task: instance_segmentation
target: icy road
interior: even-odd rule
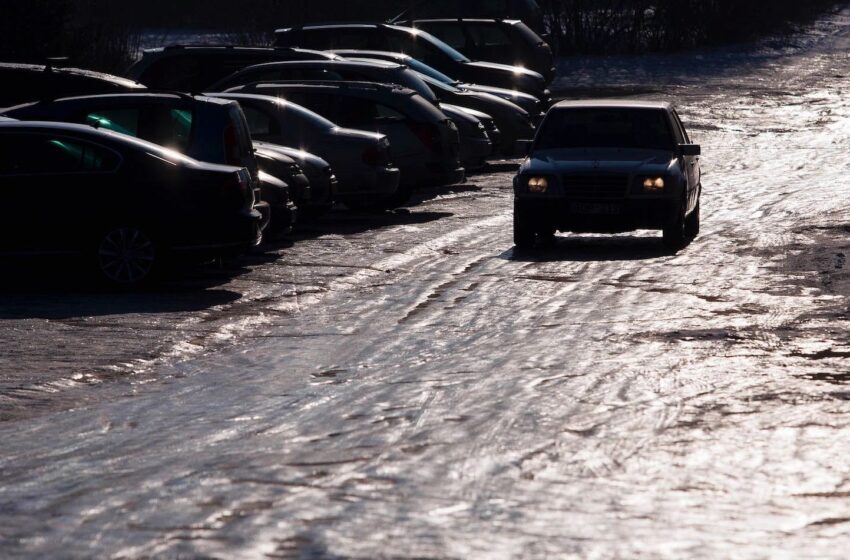
[[[691,247],[673,256],[664,253],[657,234],[560,237],[556,247],[523,258],[512,253],[510,169],[476,176],[460,189],[429,198],[408,213],[375,218],[340,215],[336,231],[308,235],[199,297],[190,291],[167,293],[154,314],[136,300],[116,302],[85,294],[63,313],[55,310],[62,296],[3,295],[0,454],[0,556],[52,558],[762,558],[847,558],[850,542],[850,262],[850,9],[784,44],[672,57],[564,60],[559,85],[571,95],[636,95],[674,100],[704,152],[704,232]],[[87,373],[82,364],[112,362],[116,374]]]

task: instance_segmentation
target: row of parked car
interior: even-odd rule
[[[490,21],[493,27],[522,26],[521,40],[531,49],[526,59],[544,72],[492,62],[474,61],[426,30],[449,34],[486,21],[428,20],[406,26],[385,24],[341,24],[308,26],[278,30],[274,48],[247,48],[228,46],[173,46],[149,51],[121,77],[52,65],[0,64],[0,176],[11,197],[2,224],[17,234],[3,235],[14,252],[82,252],[106,281],[122,286],[146,282],[175,255],[204,259],[243,252],[265,240],[290,233],[298,220],[319,216],[339,203],[353,209],[387,210],[406,205],[416,187],[462,183],[468,170],[483,167],[490,158],[523,155],[523,141],[530,139],[550,103],[548,84],[553,74],[551,53],[539,37],[519,22]],[[19,212],[25,204],[39,208],[33,214]]]

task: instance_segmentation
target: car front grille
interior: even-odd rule
[[[562,180],[565,195],[570,198],[595,199],[611,199],[622,198],[625,196],[628,185],[628,176],[624,175],[563,175]]]

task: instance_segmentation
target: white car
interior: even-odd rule
[[[213,93],[211,97],[233,100],[239,103],[245,115],[253,139],[313,153],[330,163],[338,179],[338,200],[350,206],[363,207],[382,203],[397,192],[400,179],[400,171],[391,162],[389,141],[385,135],[372,132],[342,128],[325,118],[299,105],[272,96],[236,93]]]

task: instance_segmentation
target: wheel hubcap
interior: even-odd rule
[[[155,256],[154,243],[141,231],[134,228],[120,228],[110,232],[102,239],[98,252],[100,267],[105,276],[113,282],[124,285],[130,285],[140,282],[150,274],[154,263]]]

